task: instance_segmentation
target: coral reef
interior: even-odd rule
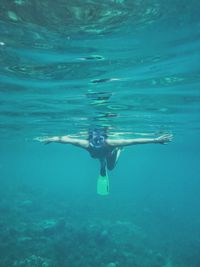
[[[0,209],[2,216],[0,218],[0,266],[3,267],[72,267],[92,267],[96,266],[103,267],[162,267],[171,266],[175,267],[184,266],[181,261],[180,265],[174,263],[174,259],[169,257],[160,246],[160,250],[151,245],[148,235],[143,228],[130,218],[126,218],[115,213],[114,209],[110,210],[109,216],[102,216],[101,212],[97,213],[93,213],[93,209],[89,205],[86,207],[76,203],[66,203],[58,198],[51,202],[47,200],[52,199],[51,195],[45,195],[38,191],[34,192],[15,190],[3,197],[0,203]],[[193,263],[189,266],[196,267]]]
[[[23,260],[17,260],[13,263],[13,267],[51,267],[50,261],[39,256],[33,255],[30,256],[30,257]]]

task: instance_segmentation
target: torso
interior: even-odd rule
[[[96,158],[105,158],[108,154],[108,153],[112,151],[112,148],[105,144],[105,145],[99,148],[96,148],[90,145],[89,145],[88,149],[87,149],[91,156],[91,157]]]

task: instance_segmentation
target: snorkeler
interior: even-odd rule
[[[84,140],[85,139],[80,139],[72,138],[68,136],[61,136],[47,137],[35,138],[39,141],[48,144],[54,142],[65,144],[71,144],[83,148],[89,152],[92,158],[99,159],[100,163],[100,173],[97,184],[97,193],[101,195],[109,195],[109,182],[107,174],[107,170],[113,170],[119,158],[121,150],[126,146],[141,144],[165,144],[171,141],[173,136],[170,134],[166,134],[156,138],[148,138],[126,139],[119,139],[117,140],[109,139],[107,135],[105,130],[101,129],[94,129],[88,132],[88,139]]]

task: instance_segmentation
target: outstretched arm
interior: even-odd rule
[[[89,142],[86,140],[79,139],[68,137],[70,136],[56,136],[54,137],[39,137],[34,139],[41,142],[45,143],[43,144],[48,144],[54,142],[65,144],[70,144],[87,149],[89,146]]]
[[[145,138],[129,139],[125,139],[115,140],[107,139],[107,144],[111,146],[118,147],[122,146],[127,146],[141,144],[165,144],[171,141],[172,141],[173,135],[169,134],[166,134],[156,138]]]

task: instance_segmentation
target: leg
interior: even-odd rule
[[[100,175],[102,176],[106,176],[107,175],[106,164],[106,159],[104,158],[105,159],[100,159]]]
[[[109,194],[109,180],[107,174],[106,159],[104,158],[102,159],[100,159],[101,168],[100,170],[100,174],[97,181],[97,193],[100,195],[105,196]]]
[[[117,148],[113,149],[111,153],[106,157],[107,165],[108,170],[113,170],[116,165],[117,162],[119,158],[121,150],[120,148]]]

